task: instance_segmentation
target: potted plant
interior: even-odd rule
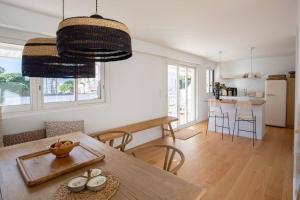
[[[220,82],[215,82],[214,85],[214,94],[215,98],[219,100],[220,98],[220,94],[222,89],[226,89],[226,88],[225,84],[221,84]]]

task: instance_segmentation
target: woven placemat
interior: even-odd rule
[[[107,177],[107,182],[105,188],[100,191],[96,192],[91,191],[87,190],[87,189],[77,193],[74,193],[68,190],[67,185],[67,183],[64,184],[60,186],[57,190],[55,195],[54,200],[108,200],[117,192],[120,183],[119,178],[113,175],[109,172],[102,172],[102,176],[103,175]]]

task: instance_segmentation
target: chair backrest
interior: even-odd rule
[[[244,101],[238,100],[236,104],[237,113],[239,114],[248,115],[253,115],[253,110],[251,101]]]
[[[182,151],[177,148],[173,146],[167,145],[146,145],[148,146],[143,146],[135,149],[135,152],[132,153],[133,156],[136,157],[136,153],[135,153],[137,151],[143,149],[156,147],[154,148],[161,148],[166,150],[165,155],[163,167],[163,169],[176,175],[178,171],[182,166],[184,164],[185,158],[185,157]],[[180,159],[179,163],[172,167],[174,157],[176,153],[179,155]]]
[[[8,146],[23,143],[33,141],[45,138],[46,137],[46,133],[45,129],[41,129],[39,130],[29,131],[20,133],[7,135],[3,135],[3,144],[4,146]]]
[[[221,104],[220,100],[214,99],[210,99],[208,100],[209,112],[222,112]]]
[[[106,143],[108,142],[110,146],[120,150],[120,151],[124,152],[127,145],[131,142],[133,138],[132,134],[124,131],[109,131],[111,132],[106,132],[99,135],[97,137],[98,140],[104,143]],[[114,147],[114,143],[115,139],[119,139],[117,138],[121,138],[121,142],[119,145],[115,146]]]

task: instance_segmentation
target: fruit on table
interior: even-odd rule
[[[65,143],[62,144],[66,146],[72,145],[72,142],[68,141],[67,140]]]
[[[59,149],[67,147],[73,144],[71,141],[62,141],[58,140],[58,142],[54,144],[54,148]]]

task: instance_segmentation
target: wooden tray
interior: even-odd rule
[[[26,155],[18,157],[16,160],[19,168],[26,184],[29,186],[33,186],[42,183],[46,182],[49,180],[62,175],[78,169],[82,168],[100,161],[104,159],[104,155],[90,148],[84,144],[78,143],[71,152],[69,156],[65,158],[57,158],[48,150],[46,150]]]

